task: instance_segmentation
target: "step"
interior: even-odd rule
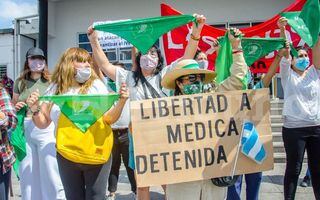
[[[276,153],[284,153],[285,151],[283,142],[273,142],[273,146],[275,154]]]
[[[286,154],[284,153],[280,153],[274,152],[274,163],[286,163]],[[305,152],[305,156],[303,162],[306,163],[307,163],[307,156]]]
[[[282,132],[281,131],[279,132],[272,132],[273,138],[273,142],[283,142],[282,136]]]
[[[273,115],[282,115],[282,108],[274,107],[276,108],[271,107],[270,110],[270,114]]]
[[[276,100],[275,102],[273,99],[270,103],[271,108],[283,108],[284,101],[282,100]]]
[[[286,163],[286,154],[284,153],[280,153],[274,152],[274,163]]]
[[[270,116],[271,120],[271,123],[282,123],[283,121],[283,116],[281,115],[272,115]]]
[[[272,123],[271,126],[272,132],[282,132],[283,123]]]

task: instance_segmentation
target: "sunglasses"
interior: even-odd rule
[[[178,79],[180,82],[190,80],[188,81],[192,83],[200,80],[203,81],[205,76],[204,74],[188,74],[190,75],[183,76]]]

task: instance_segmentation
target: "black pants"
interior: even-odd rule
[[[7,172],[4,174],[3,175],[2,168],[2,161],[0,161],[1,162],[0,165],[0,171],[1,169],[0,174],[0,200],[8,200],[9,189],[9,185],[11,176],[11,169]]]
[[[119,172],[121,164],[121,157],[126,169],[126,170],[131,187],[132,192],[136,193],[136,183],[134,175],[134,171],[128,166],[129,160],[129,140],[118,140],[119,136],[118,134],[123,137],[124,134],[128,134],[127,130],[126,129],[126,133],[119,133],[120,132],[114,130],[114,143],[112,151],[112,164],[111,171],[109,177],[108,183],[109,183],[108,187],[108,191],[111,192],[116,192],[119,175]]]
[[[308,167],[309,165],[312,180],[312,184],[315,197],[318,200],[320,200],[320,143],[320,126],[312,126],[314,127],[294,128],[287,128],[283,127],[283,138],[286,154],[286,161],[287,159],[284,181],[284,194],[285,200],[291,200],[295,198],[296,189],[299,176],[301,171],[301,168],[303,161],[305,149],[307,151],[308,159]]]
[[[108,175],[110,170],[111,164],[111,157],[107,163],[100,165],[94,165],[80,164],[72,162],[68,160],[63,157],[57,152],[57,159],[59,170],[60,176],[64,187],[65,193],[67,200],[103,200],[105,199],[107,183]]]

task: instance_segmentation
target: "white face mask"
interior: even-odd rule
[[[76,72],[77,70],[75,77],[76,81],[79,83],[83,83],[87,81],[91,76],[91,68],[85,67],[86,68],[76,69]]]
[[[152,56],[148,54],[146,55],[141,55],[140,60],[140,67],[146,70],[150,71],[156,68],[158,64],[158,60],[160,60],[156,57],[152,57]]]
[[[208,60],[201,60],[197,61],[199,65],[199,68],[202,69],[207,69],[208,67]]]
[[[29,67],[32,72],[41,72],[45,67],[45,60],[37,59],[28,59],[28,63]]]

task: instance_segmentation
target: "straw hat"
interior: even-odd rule
[[[180,77],[183,76],[191,74],[204,74],[205,76],[203,83],[208,83],[212,81],[216,76],[216,74],[214,71],[202,69],[199,68],[199,65],[195,60],[191,59],[185,59],[178,62],[171,71],[167,72],[163,78],[161,82],[161,85],[165,88],[174,90],[176,85],[175,80]]]

